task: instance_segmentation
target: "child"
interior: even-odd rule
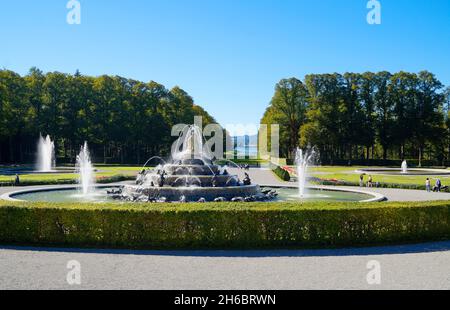
[[[431,182],[429,178],[427,178],[426,181],[426,190],[427,192],[431,192]]]

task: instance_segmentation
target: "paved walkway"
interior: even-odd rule
[[[450,200],[450,193],[427,193],[426,191],[416,190],[388,189],[381,188],[351,187],[336,187],[328,186],[328,188],[338,188],[360,190],[382,194],[386,197],[388,201],[427,201]],[[280,180],[271,170],[265,169],[251,169],[248,173],[254,183],[265,185],[278,186],[297,186],[297,184],[293,182],[285,182]],[[236,169],[230,169],[230,173],[239,174],[240,178],[243,172]]]
[[[0,247],[0,290],[7,289],[175,289],[223,290],[232,289],[238,290],[315,289],[450,289],[450,242],[390,247],[354,249],[287,251],[158,251],[138,251],[78,250]],[[67,282],[67,263],[73,260],[79,261],[81,268],[81,286],[70,286]],[[373,285],[368,283],[367,276],[374,267],[380,269],[381,283]]]

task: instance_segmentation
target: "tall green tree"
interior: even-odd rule
[[[279,117],[282,125],[285,126],[288,134],[288,139],[287,144],[288,154],[292,159],[299,142],[299,130],[306,120],[306,115],[308,104],[308,92],[304,84],[299,80],[295,78],[281,80],[275,87],[275,93],[272,99],[271,104],[273,110],[277,111]]]

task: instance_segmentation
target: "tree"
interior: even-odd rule
[[[361,113],[362,123],[359,131],[360,141],[366,148],[366,159],[369,160],[370,158],[370,149],[374,147],[376,136],[376,121],[377,117],[375,99],[375,94],[376,84],[375,80],[376,76],[375,73],[367,72],[361,75],[360,95]]]
[[[383,160],[387,160],[388,149],[392,146],[394,139],[394,104],[390,92],[390,84],[392,75],[388,72],[384,71],[377,73],[374,77],[375,91],[374,96],[375,112],[377,116],[375,120],[375,125],[377,129],[377,134],[376,132],[377,139],[383,150],[383,154],[382,156]]]
[[[423,71],[418,73],[417,86],[417,98],[415,102],[416,104],[414,108],[414,126],[412,132],[418,147],[419,153],[419,166],[421,166],[425,146],[427,142],[438,144],[441,138],[441,134],[444,130],[444,118],[442,111],[445,100],[445,95],[440,92],[443,86],[431,72]]]
[[[25,81],[20,75],[8,70],[0,70],[0,83],[1,97],[0,110],[1,116],[0,125],[1,135],[8,140],[8,155],[9,161],[15,163],[23,160],[23,153],[21,136],[26,130],[26,128],[31,117],[31,110],[28,104],[28,94]]]
[[[308,93],[304,84],[300,80],[293,78],[281,80],[275,87],[275,93],[272,99],[271,103],[273,110],[277,112],[281,122],[280,124],[286,125],[288,134],[288,154],[293,157],[299,141],[298,137],[300,128],[306,120],[306,113],[308,105]]]

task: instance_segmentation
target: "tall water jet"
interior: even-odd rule
[[[55,149],[54,143],[48,134],[45,139],[41,134],[40,136],[38,146],[37,169],[38,171],[43,172],[49,172],[54,170],[55,166],[55,153],[54,149]]]
[[[91,160],[88,148],[87,142],[85,142],[81,149],[80,153],[77,157],[76,169],[79,176],[78,181],[81,186],[82,195],[87,196],[92,192],[95,187],[95,178],[94,169]]]
[[[190,125],[185,127],[181,133],[179,138],[172,148],[172,159],[176,161],[181,159],[185,159],[190,157],[192,159],[203,159],[212,160],[211,155],[206,147],[205,147],[203,139],[204,139],[202,129],[195,125]]]
[[[308,170],[309,166],[313,164],[316,156],[316,151],[313,149],[303,151],[302,149],[298,148],[296,152],[295,164],[296,164],[298,183],[299,197],[303,198],[306,194],[307,184],[307,178]]]
[[[406,160],[405,159],[402,163],[401,169],[403,174],[407,174],[408,172],[408,165]]]

